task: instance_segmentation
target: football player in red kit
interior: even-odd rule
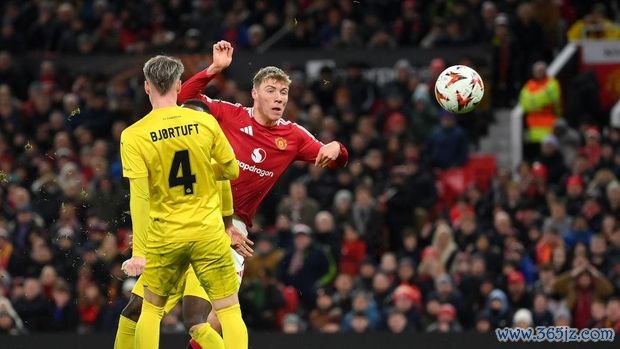
[[[315,166],[333,168],[346,166],[348,159],[348,152],[342,144],[335,141],[328,144],[321,143],[304,128],[283,118],[288,99],[290,80],[289,76],[279,68],[270,66],[260,69],[254,77],[252,90],[253,106],[249,107],[209,98],[201,93],[205,87],[216,75],[231,64],[233,55],[233,46],[224,40],[213,45],[213,63],[206,69],[196,74],[184,83],[178,97],[178,102],[182,103],[190,99],[199,99],[207,104],[211,113],[218,121],[235,152],[240,168],[240,177],[231,183],[234,209],[233,224],[243,234],[247,236],[247,230],[261,202],[287,168],[296,160],[313,162]],[[236,266],[239,273],[243,272],[243,257],[234,252]]]

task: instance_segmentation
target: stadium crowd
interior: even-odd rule
[[[266,202],[252,229],[256,256],[248,260],[240,296],[246,322],[251,329],[296,332],[427,331],[431,332],[488,331],[497,327],[520,325],[620,328],[620,128],[585,128],[558,120],[535,156],[514,171],[499,168],[488,187],[468,186],[458,199],[446,206],[434,183],[439,171],[465,165],[479,130],[451,114],[440,112],[428,87],[446,63],[438,58],[425,67],[412,67],[403,59],[394,66],[396,79],[379,89],[357,65],[322,70],[320,80],[308,80],[294,70],[287,114],[323,141],[342,140],[349,148],[350,164],[337,172],[299,164],[292,167]],[[45,60],[32,72],[19,63],[25,51],[42,50],[51,53],[138,53],[171,48],[184,52],[203,52],[214,39],[225,38],[241,48],[255,48],[292,19],[296,25],[279,45],[283,47],[365,47],[376,49],[410,45],[429,47],[484,42],[492,44],[495,62],[489,82],[494,106],[513,106],[535,60],[551,58],[569,31],[569,40],[593,36],[587,24],[599,20],[609,25],[603,35],[614,38],[613,6],[593,7],[564,1],[560,7],[549,1],[364,1],[365,8],[353,1],[95,1],[73,2],[17,1],[4,4],[0,49],[0,334],[52,331],[113,332],[135,280],[125,278],[120,266],[129,254],[130,226],[126,183],[122,180],[118,146],[121,131],[144,111],[145,102],[141,84],[132,78],[114,80],[62,71],[54,60]],[[248,94],[231,81],[222,80],[207,89],[209,96],[234,101],[248,101]],[[163,332],[184,332],[178,308],[163,317]]]

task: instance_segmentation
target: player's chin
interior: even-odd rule
[[[276,121],[283,117],[283,112],[281,111],[272,111],[272,113],[270,113],[270,120],[272,121]]]

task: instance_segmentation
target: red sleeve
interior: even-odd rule
[[[314,162],[321,148],[324,144],[318,140],[303,127],[297,124],[293,124],[298,128],[298,134],[301,139],[296,159],[308,162]],[[340,152],[338,158],[334,161],[327,166],[331,169],[347,166],[348,158],[348,152],[342,143],[339,143],[340,147]]]
[[[333,161],[329,164],[328,168],[333,169],[346,166],[348,162],[348,155],[349,157],[348,151],[345,146],[341,143],[339,141],[340,148],[340,152],[338,158],[334,161]]]
[[[207,72],[203,70],[193,76],[182,84],[182,88],[177,98],[178,103],[183,103],[188,100],[193,99],[198,99],[205,103],[209,108],[211,114],[219,121],[220,121],[222,117],[228,117],[236,114],[242,106],[239,104],[234,104],[216,99],[212,99],[202,93],[203,90],[207,85],[215,76],[214,74],[207,74]]]

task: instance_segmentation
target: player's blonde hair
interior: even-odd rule
[[[162,95],[166,94],[172,88],[173,84],[179,81],[184,71],[184,67],[182,63],[179,59],[170,56],[158,55],[150,59],[144,64],[143,71],[146,80]]]
[[[290,77],[281,69],[277,67],[273,66],[268,66],[260,69],[255,75],[253,79],[253,87],[256,88],[263,82],[270,79],[283,82],[290,86],[291,81]]]

